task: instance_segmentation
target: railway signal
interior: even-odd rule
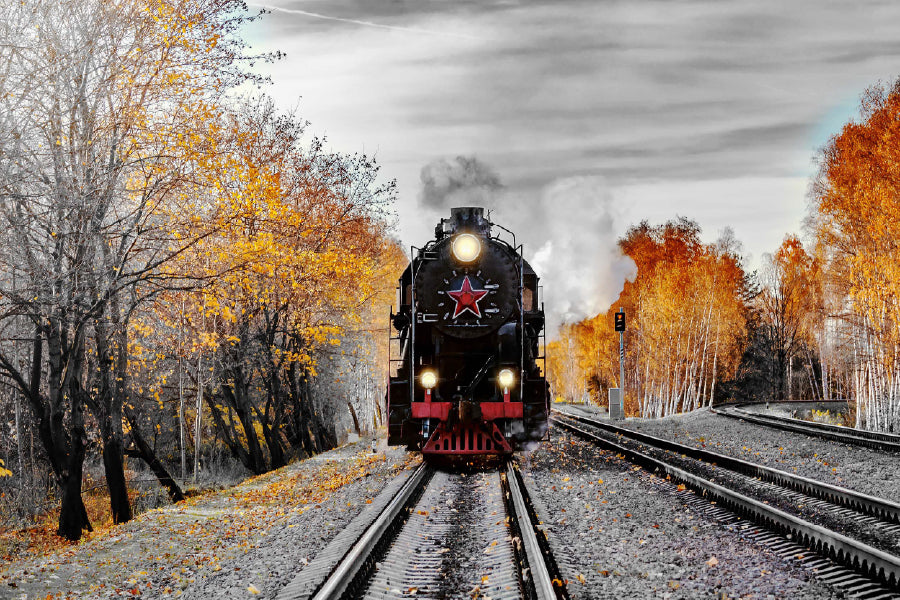
[[[624,418],[624,359],[625,355],[624,346],[625,316],[624,308],[620,307],[619,311],[614,313],[615,319],[615,331],[619,332],[620,341],[619,354],[619,385],[618,389],[609,389],[609,414],[610,418],[616,420]]]

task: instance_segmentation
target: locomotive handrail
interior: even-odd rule
[[[516,248],[519,259],[519,263],[518,267],[519,273],[519,284],[517,298],[520,318],[519,339],[520,352],[519,373],[520,382],[524,378],[525,368],[525,345],[524,308],[523,304],[524,282],[524,247],[521,245]],[[519,402],[524,402],[524,385],[519,384],[518,388]]]
[[[411,406],[415,398],[415,362],[414,358],[415,346],[416,302],[415,304],[416,272],[416,260],[415,251],[420,249],[411,245],[410,262],[410,271],[411,275],[410,284],[410,312],[411,316],[410,323],[410,333],[408,345],[409,353],[408,373],[409,383],[409,402]]]

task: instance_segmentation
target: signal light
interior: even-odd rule
[[[477,237],[471,234],[465,233],[455,236],[451,244],[451,250],[454,257],[462,263],[470,263],[477,259],[481,251],[481,242]]]

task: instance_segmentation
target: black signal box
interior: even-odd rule
[[[620,332],[625,331],[625,312],[614,312],[615,318],[615,331]]]

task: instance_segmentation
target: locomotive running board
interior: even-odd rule
[[[423,454],[475,455],[494,454],[511,454],[512,449],[496,425],[492,422],[478,424],[474,423],[465,424],[459,423],[448,430],[445,423],[440,423],[422,449]],[[490,429],[490,433],[486,432],[484,428]]]

